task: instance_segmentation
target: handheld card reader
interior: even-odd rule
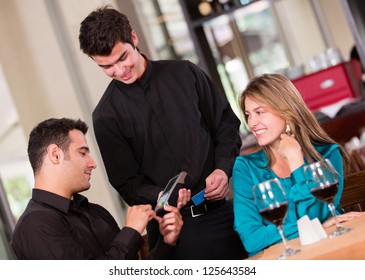
[[[158,200],[155,209],[156,214],[161,217],[168,212],[164,210],[164,205],[170,205],[175,207],[177,206],[178,194],[180,189],[185,187],[190,188],[187,186],[188,182],[188,175],[186,172],[182,171],[177,175],[170,179],[165,188],[162,194]]]

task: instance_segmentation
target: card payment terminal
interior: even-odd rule
[[[170,205],[176,207],[177,205],[178,195],[180,188],[189,188],[188,183],[188,175],[184,170],[177,175],[170,179],[165,188],[162,194],[158,200],[155,209],[156,214],[161,217],[165,214],[167,213],[164,209],[164,205]]]

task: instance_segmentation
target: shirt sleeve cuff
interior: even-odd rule
[[[157,244],[153,250],[152,250],[147,258],[148,259],[162,260],[171,259],[171,257],[173,253],[176,249],[176,246],[169,245],[164,242],[162,238],[160,238]]]
[[[310,195],[309,187],[308,189],[305,178],[304,169],[304,163],[303,165],[294,170],[291,174],[291,179],[293,183],[293,186],[290,191],[290,195],[293,200],[296,201],[300,200],[309,196],[307,195]]]
[[[114,241],[114,243],[120,243],[124,245],[127,249],[128,252],[133,253],[138,253],[144,241],[142,237],[139,232],[132,228],[128,227],[123,227],[119,233],[118,234]]]

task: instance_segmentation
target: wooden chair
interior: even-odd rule
[[[143,246],[141,248],[139,252],[140,256],[140,259],[145,259],[149,253],[148,243],[147,238],[147,234],[143,234],[142,236],[144,240]]]
[[[355,149],[349,152],[349,153],[351,160],[351,165],[355,173],[356,172],[364,170],[365,170],[365,147],[360,147],[362,148]]]
[[[345,176],[344,181],[344,188],[340,204],[346,212],[353,211],[365,211],[365,171],[362,171],[354,173]]]

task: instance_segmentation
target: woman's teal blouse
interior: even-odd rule
[[[264,168],[267,164],[268,160],[263,150],[250,154],[237,157],[233,169],[232,180],[234,212],[235,217],[234,226],[250,256],[254,255],[271,245],[281,242],[281,238],[275,225],[263,219],[259,213],[253,199],[252,186],[269,179],[277,177],[275,173],[269,168]],[[288,212],[283,224],[285,236],[289,239],[298,237],[297,220],[303,216],[308,215],[310,219],[316,218],[323,222],[332,216],[327,204],[316,199],[310,192],[305,182],[303,165],[292,172],[290,177],[286,178],[278,178],[288,197]],[[343,173],[342,158],[339,147],[336,143],[326,145],[315,145],[316,150],[325,158],[329,159],[337,171],[339,176],[338,192],[334,202],[337,213],[344,213],[339,204],[343,189]]]

